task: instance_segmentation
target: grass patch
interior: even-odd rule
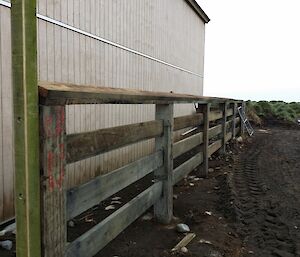
[[[297,123],[297,120],[300,119],[300,103],[298,102],[287,103],[282,101],[257,101],[259,102],[251,101],[247,101],[247,114],[252,121],[257,125],[261,125],[262,120],[268,121],[269,120],[275,120],[292,123]]]

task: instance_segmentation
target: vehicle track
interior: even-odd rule
[[[292,212],[286,212],[285,207],[282,202],[275,198],[271,193],[269,186],[272,185],[274,188],[274,183],[268,183],[268,180],[273,180],[269,173],[265,173],[261,158],[265,158],[264,153],[266,145],[270,143],[270,138],[263,134],[258,134],[255,139],[256,143],[250,145],[246,152],[242,155],[234,158],[234,172],[228,178],[229,185],[232,191],[233,197],[233,204],[236,214],[238,222],[237,227],[237,231],[244,239],[245,244],[252,250],[251,256],[264,257],[272,256],[279,257],[294,257],[299,256],[299,249],[297,245],[298,235],[294,233],[293,222],[290,223],[286,215]],[[291,182],[291,178],[286,171],[282,177]],[[296,186],[290,183],[292,189]],[[271,154],[269,150],[265,152]]]

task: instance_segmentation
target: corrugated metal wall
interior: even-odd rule
[[[66,0],[62,1],[54,0],[39,0],[37,11],[41,16],[46,16],[61,22],[63,26],[59,26],[38,18],[38,47],[39,79],[41,80],[114,87],[196,94],[203,94],[203,71],[204,37],[204,23],[190,6],[183,0]],[[67,108],[67,133],[74,133],[108,127],[150,120],[154,119],[154,106],[130,105],[88,105],[84,106],[71,106]],[[153,141],[144,142],[70,165],[67,172],[68,186],[70,187],[88,180],[92,176],[105,173],[152,151]],[[3,178],[9,178],[9,192],[11,196],[13,175],[11,161],[4,164],[3,160],[9,155],[12,159],[11,132],[3,131],[3,125],[0,129],[1,140],[9,140],[10,150],[5,156],[0,151],[0,167],[7,167],[0,172],[0,187],[3,183]],[[9,39],[0,41],[5,45],[0,49],[5,49],[5,55],[1,55],[2,59],[2,78],[0,86],[9,96],[6,103],[11,109],[11,81],[7,76],[10,72],[9,65],[3,70],[3,63],[10,63]],[[100,37],[184,69],[191,72],[183,71],[175,67],[161,63],[101,41],[96,37]],[[3,33],[9,33],[9,9],[1,6],[1,40]],[[176,115],[183,115],[192,112],[194,106],[188,105],[176,107]],[[88,36],[63,27],[65,24],[89,33],[95,36]],[[8,117],[1,116],[2,123],[10,123],[11,111]],[[1,201],[3,197],[0,189],[0,220],[4,218],[1,214]],[[4,72],[7,80],[3,82]]]
[[[13,158],[14,154],[13,149],[13,139],[12,98],[11,75],[11,46],[10,10],[6,7],[0,5],[0,222],[10,218],[13,216],[14,206],[14,190],[13,183],[14,185]]]

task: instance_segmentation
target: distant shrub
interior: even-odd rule
[[[300,103],[296,102],[288,103],[286,103],[282,101],[262,101],[256,102],[252,101],[248,101],[247,104],[247,108],[249,108],[249,112],[253,118],[256,115],[264,119],[277,119],[283,121],[292,122],[296,122],[298,121],[296,120],[300,118]]]

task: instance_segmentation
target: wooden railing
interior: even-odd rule
[[[158,221],[164,223],[169,223],[173,216],[173,185],[177,183],[191,172],[202,164],[201,175],[205,177],[208,173],[208,158],[217,151],[225,154],[225,146],[227,142],[241,132],[241,125],[240,120],[237,116],[237,108],[242,102],[231,99],[200,97],[196,96],[117,89],[100,88],[85,86],[49,84],[41,83],[39,88],[40,98],[40,123],[42,210],[42,232],[44,256],[49,257],[55,256],[59,257],[68,256],[88,257],[94,255],[148,209],[154,205],[154,214]],[[83,133],[66,135],[66,121],[65,105],[76,104],[105,104],[155,104],[155,120],[148,122],[133,124]],[[155,138],[155,151],[151,154],[107,174],[94,178],[86,183],[67,190],[65,184],[65,177],[66,165],[90,157],[151,138]],[[77,216],[102,201],[151,173],[154,179],[152,185],[119,209],[72,242],[67,243],[67,221]],[[175,103],[194,103],[198,105],[196,114],[174,118],[173,108]],[[188,160],[173,170],[173,159],[182,155],[202,145],[201,149]],[[198,127],[190,136],[176,142],[172,139],[174,132],[188,127]],[[212,106],[219,109],[211,110]],[[213,122],[215,126],[210,127]]]

